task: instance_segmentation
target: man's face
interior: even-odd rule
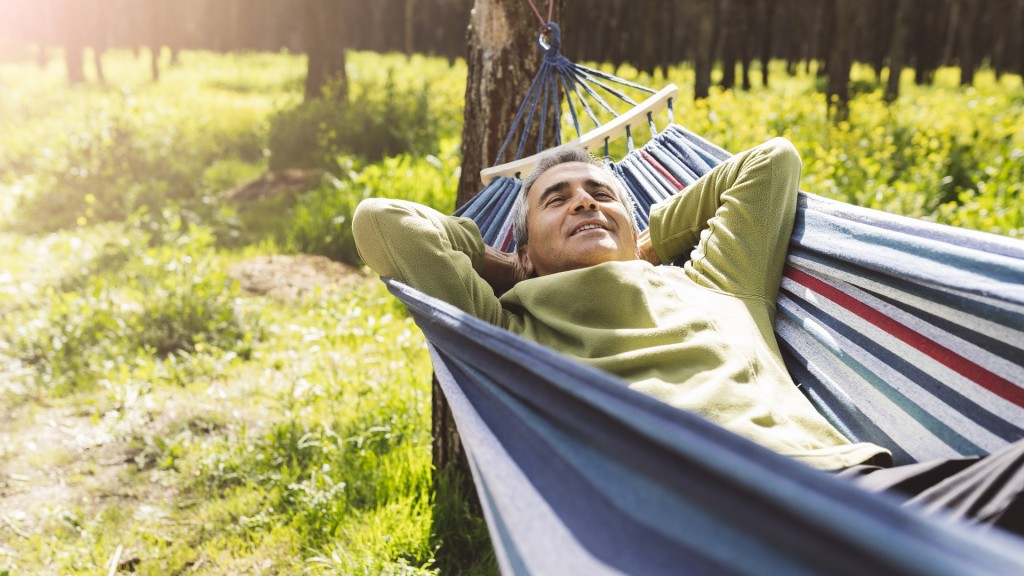
[[[582,268],[610,261],[623,261],[636,259],[636,238],[630,215],[620,199],[609,174],[595,165],[579,162],[557,164],[542,174],[527,193],[527,218],[528,244],[519,250],[519,256],[526,270],[539,276]]]

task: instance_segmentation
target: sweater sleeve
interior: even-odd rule
[[[690,257],[684,268],[694,280],[709,287],[740,296],[754,296],[774,304],[778,291],[790,235],[792,231],[802,163],[795,149],[786,139],[777,138],[737,155],[723,163],[678,195],[654,206],[651,215],[650,234],[653,246],[662,262],[671,262],[689,253]]]
[[[483,258],[484,246],[479,230],[473,220],[445,215],[428,207],[407,201],[378,198],[370,198],[360,203],[353,217],[353,233],[361,258],[369,267],[382,276],[398,280],[429,295],[447,302],[490,323],[506,326],[505,313],[491,287],[478,273]]]

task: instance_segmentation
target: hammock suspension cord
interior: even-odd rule
[[[521,130],[513,161],[522,158],[524,149],[536,116],[538,120],[537,154],[543,150],[543,138],[548,119],[548,109],[551,108],[555,127],[555,142],[557,146],[563,142],[560,95],[564,96],[577,138],[581,138],[584,133],[580,123],[581,112],[577,108],[577,104],[597,128],[602,125],[588,98],[615,118],[620,115],[598,90],[599,89],[634,108],[637,102],[612,84],[631,88],[654,95],[655,90],[602,71],[574,63],[560,53],[561,30],[557,23],[550,21],[551,10],[549,5],[549,20],[545,23],[532,0],[527,0],[542,23],[538,44],[543,54],[541,64],[517,112],[495,160],[495,167],[501,163],[517,132]]]

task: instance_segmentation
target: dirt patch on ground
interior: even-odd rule
[[[307,255],[275,255],[253,258],[230,267],[229,274],[239,282],[242,289],[247,293],[268,296],[278,299],[291,301],[304,298],[318,291],[324,294],[345,291],[360,283],[368,281],[369,277],[357,268],[321,256]]]
[[[250,202],[285,194],[294,195],[312,189],[323,175],[323,171],[306,171],[294,169],[274,172],[267,172],[260,177],[242,184],[227,192],[225,196],[230,202]]]
[[[122,483],[122,475],[128,470],[132,451],[128,444],[115,438],[105,427],[96,425],[92,418],[75,413],[74,409],[40,406],[30,402],[14,408],[0,429],[0,542],[10,539],[11,534],[24,538],[43,529],[48,520],[73,522],[74,509],[80,510],[83,515],[93,513],[108,499],[162,503],[171,497],[162,490],[156,490],[157,494],[140,494],[149,491],[149,486],[130,488]]]

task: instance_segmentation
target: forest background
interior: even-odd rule
[[[373,574],[490,573],[495,570],[484,530],[463,484],[432,471],[430,366],[422,337],[400,306],[360,266],[348,226],[355,203],[367,196],[406,197],[449,212],[484,158],[465,152],[464,112],[478,103],[466,88],[474,67],[471,0],[302,0],[0,0],[0,574],[152,573],[157,574],[312,573]],[[1015,237],[1024,235],[1024,86],[1024,0],[761,0],[623,1],[557,3],[565,54],[652,87],[674,82],[683,89],[675,120],[734,152],[780,134],[792,140],[804,158],[803,189],[860,205]],[[475,0],[478,12],[517,4],[524,35],[535,37],[538,24],[521,0]],[[532,43],[510,55],[527,71],[539,55]]]

